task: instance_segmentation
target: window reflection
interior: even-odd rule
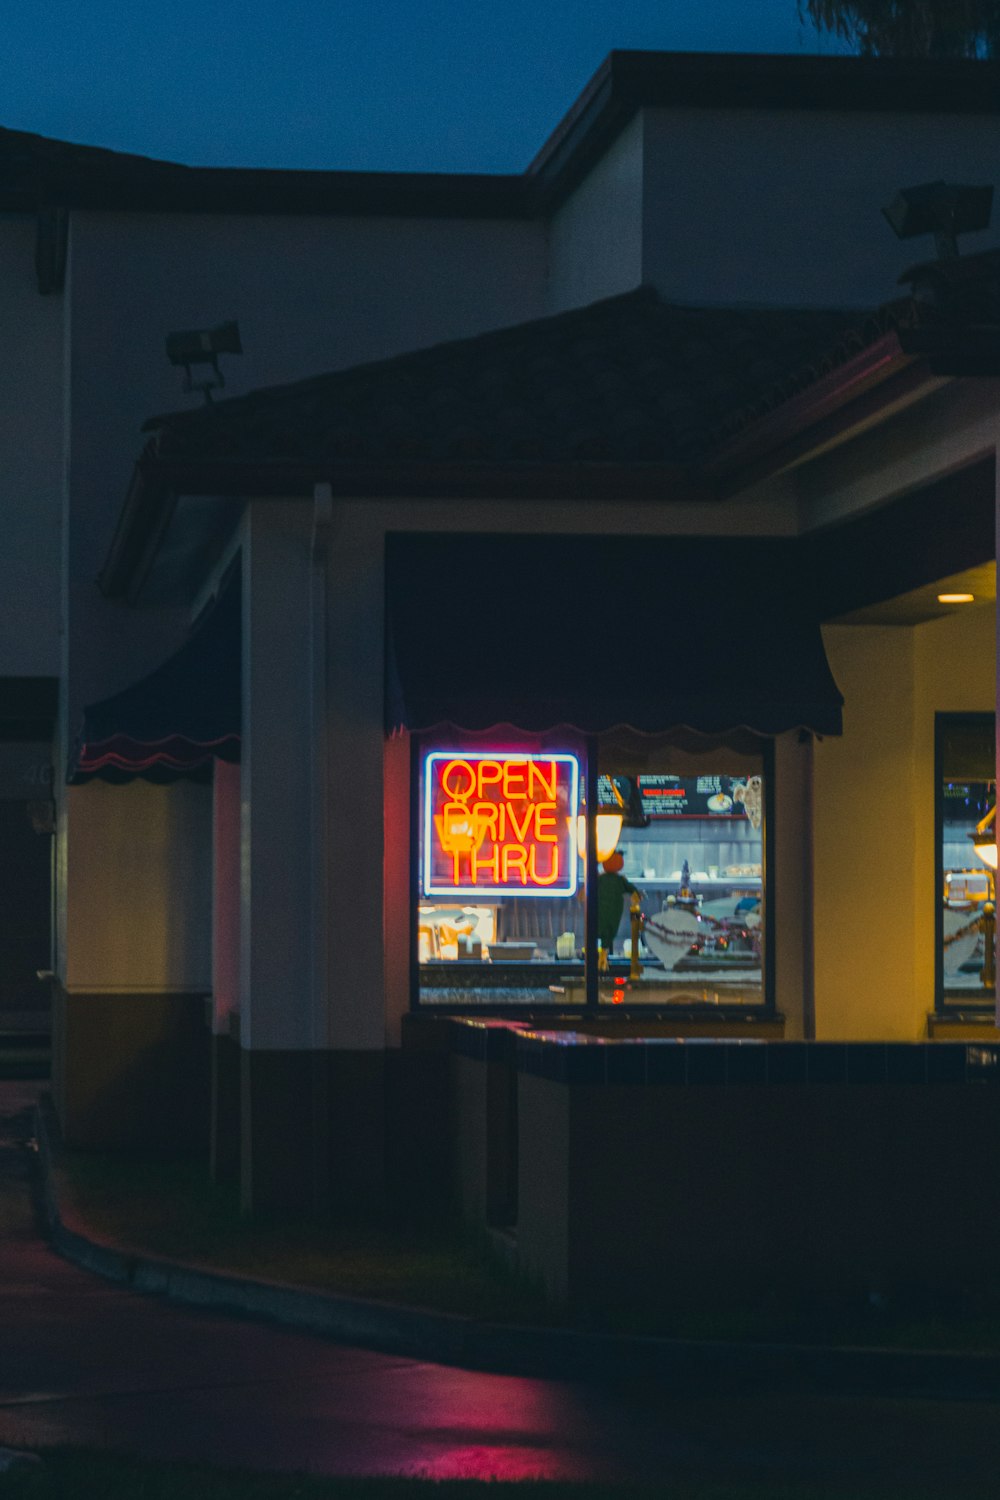
[[[602,800],[613,789],[625,812],[616,854],[599,876],[599,907],[603,915],[602,944],[611,985],[603,985],[601,999],[613,1003],[760,1004],[763,997],[763,891],[764,771],[727,767],[722,756],[695,775],[653,770],[628,776],[612,769],[601,781]],[[634,921],[633,904],[641,906],[641,924]],[[613,980],[627,974],[626,990]]]
[[[654,747],[637,767],[617,742],[601,751],[593,819],[585,805],[585,762],[582,754],[427,747],[420,756],[418,886],[415,945],[421,1005],[582,1008],[595,993],[598,1002],[636,1006],[760,1005],[764,1002],[765,893],[764,889],[765,775],[763,754],[755,747],[699,744],[694,752]],[[587,954],[586,839],[596,828],[596,948]]]
[[[973,837],[995,803],[995,723],[991,715],[938,715],[938,802],[940,897],[938,948],[939,989],[946,1003],[959,1004],[992,1001],[995,988],[987,951],[994,941],[990,917],[995,897],[995,875],[976,853]]]

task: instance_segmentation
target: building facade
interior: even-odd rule
[[[12,528],[8,678],[56,678],[56,1096],[68,1142],[208,1147],[218,1176],[240,1174],[247,1208],[370,1201],[435,1189],[428,1164],[458,1148],[444,1102],[453,1015],[589,1035],[882,1044],[994,1039],[989,877],[968,838],[995,803],[995,387],[988,339],[996,276],[987,230],[965,236],[960,263],[897,287],[914,254],[880,215],[899,189],[930,182],[989,183],[999,138],[995,64],[614,54],[522,177],[479,179],[185,169],[19,137],[47,210],[11,198],[2,232],[22,364],[9,378]],[[244,355],[221,357],[226,399],[181,410],[165,337],[238,319]],[[618,811],[625,890],[613,891],[595,818]],[[522,1118],[549,1121],[536,1079],[524,1083]]]

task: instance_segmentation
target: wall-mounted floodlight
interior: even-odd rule
[[[185,371],[183,386],[185,392],[196,390],[203,392],[208,403],[212,400],[211,391],[226,385],[218,361],[219,355],[224,353],[239,354],[243,351],[237,322],[233,321],[219,325],[213,329],[180,331],[169,335],[166,340],[167,357],[173,365],[183,367]]]
[[[897,236],[902,239],[924,234],[934,234],[937,257],[943,259],[958,256],[957,235],[983,230],[989,226],[993,196],[993,186],[963,186],[937,181],[900,190],[882,211]]]

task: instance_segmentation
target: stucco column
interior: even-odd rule
[[[312,510],[311,502],[253,501],[244,515],[242,541],[242,653],[243,693],[240,837],[240,1020],[242,1113],[241,1196],[244,1209],[310,1207],[324,1196],[314,1160],[315,1141],[325,1134],[315,1084],[322,1072],[322,1060],[314,1055],[316,1032],[314,1017],[321,998],[314,994],[312,840],[314,789],[311,628]]]
[[[385,906],[386,847],[407,836],[407,827],[386,828],[384,792],[384,531],[363,505],[337,501],[331,508],[326,536],[327,560],[326,713],[323,725],[326,761],[326,966],[329,977],[326,1017],[329,1069],[330,1190],[334,1200],[378,1204],[384,1189],[386,1138],[385,1066],[387,1037],[384,950],[386,921],[400,918]]]
[[[232,1022],[239,1009],[240,898],[240,765],[216,760],[213,775],[212,902],[212,1046],[210,1163],[213,1181],[235,1180],[239,1173],[240,1145],[240,1071],[239,1048]]]
[[[327,682],[328,701],[329,925],[331,982],[330,1043],[336,1050],[369,1051],[385,1047],[383,928],[385,842],[408,831],[384,828],[384,529],[342,509],[334,509],[329,552],[328,592],[329,644]]]

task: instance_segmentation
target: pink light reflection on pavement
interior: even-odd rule
[[[594,1390],[567,1382],[475,1372],[431,1364],[398,1367],[394,1378],[407,1389],[400,1405],[413,1425],[407,1427],[408,1453],[398,1473],[437,1479],[543,1479],[573,1481],[612,1479],[657,1472],[658,1463],[644,1464],[638,1454],[648,1446],[649,1433],[637,1412],[634,1425],[625,1409]],[[616,1410],[617,1422],[608,1423],[608,1405]]]
[[[55,1256],[40,1237],[29,1198],[26,1107],[37,1086],[0,1083],[0,1444],[29,1447],[73,1443],[244,1469],[336,1475],[651,1483],[663,1490],[683,1479],[778,1483],[814,1477],[852,1490],[882,1483],[904,1490],[908,1483],[952,1500],[995,1493],[996,1456],[1000,1448],[1000,1401],[848,1395],[741,1390],[668,1391],[644,1379],[602,1386],[476,1372],[340,1345],[290,1330],[175,1306],[115,1287]]]
[[[31,1447],[70,1443],[248,1469],[329,1474],[583,1479],[635,1475],[635,1453],[608,1469],[608,1438],[618,1450],[618,1433],[630,1424],[617,1403],[570,1384],[468,1371],[327,1342],[297,1332],[170,1305],[114,1286],[56,1256],[40,1237],[28,1194],[30,1115],[39,1085],[0,1081],[0,1324],[4,1331],[0,1375],[0,1444]]]
[[[523,1450],[489,1447],[463,1447],[459,1446],[433,1460],[409,1467],[405,1472],[414,1477],[438,1480],[465,1479],[488,1480],[580,1480],[593,1478],[592,1470],[586,1465],[566,1465],[565,1456],[529,1448]]]

